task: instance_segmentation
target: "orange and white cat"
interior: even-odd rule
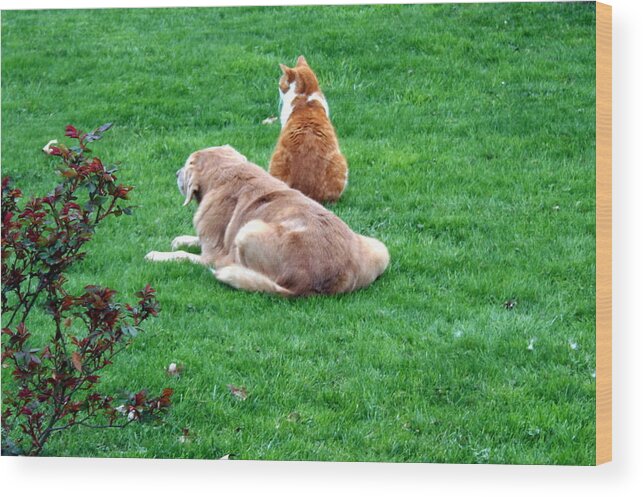
[[[318,202],[333,202],[339,199],[348,184],[348,169],[346,159],[341,153],[335,131],[330,121],[328,104],[319,86],[317,78],[304,57],[300,55],[294,68],[279,64],[283,73],[279,82],[279,89],[282,107],[280,117],[282,129],[269,166],[270,174]]]

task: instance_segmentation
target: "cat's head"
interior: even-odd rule
[[[280,93],[282,96],[294,88],[294,92],[299,95],[310,95],[316,92],[320,92],[319,85],[316,76],[308,64],[304,56],[299,56],[295,67],[292,68],[280,63],[280,67],[283,73],[280,79],[279,84]]]

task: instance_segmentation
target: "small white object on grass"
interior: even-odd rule
[[[183,364],[179,364],[172,362],[174,363],[170,363],[166,370],[166,374],[169,376],[174,377],[179,377],[182,372],[184,368]]]
[[[262,123],[264,125],[270,125],[274,123],[278,120],[278,117],[274,116],[272,116],[263,120]]]
[[[43,148],[42,150],[47,154],[51,154],[51,146],[58,143],[58,141],[54,139],[55,140],[50,140]]]
[[[529,341],[527,348],[527,350],[532,351],[534,350],[535,338],[531,338]]]

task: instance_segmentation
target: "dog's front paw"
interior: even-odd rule
[[[146,253],[145,259],[146,261],[159,262],[167,260],[167,254],[162,252],[156,251],[152,251],[147,254]]]
[[[185,236],[181,236],[175,237],[171,243],[171,250],[175,251],[182,247],[191,247],[199,245],[199,241],[198,237],[183,235]]]

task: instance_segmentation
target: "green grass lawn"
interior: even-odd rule
[[[149,282],[156,290],[163,310],[102,378],[102,391],[173,388],[175,403],[163,426],[133,425],[124,430],[71,430],[53,437],[44,456],[217,458],[229,453],[240,459],[555,464],[594,464],[595,454],[595,7],[591,3],[562,4],[510,4],[2,12],[2,175],[12,175],[26,194],[44,194],[55,185],[54,162],[39,150],[51,139],[61,139],[67,123],[88,130],[108,121],[116,125],[93,149],[106,162],[121,162],[119,179],[136,186],[132,203],[139,206],[134,215],[108,220],[89,245],[89,257],[69,274],[71,290],[92,283],[116,288],[124,301]],[[182,209],[174,174],[193,150],[228,143],[265,168],[279,133],[279,124],[261,125],[263,118],[278,114],[279,61],[290,65],[302,53],[317,73],[350,170],[350,188],[332,209],[356,231],[383,240],[391,252],[391,266],[369,289],[344,296],[288,300],[236,291],[217,282],[207,269],[188,264],[150,264],[142,259],[149,250],[168,250],[173,236],[192,233],[193,205]],[[180,377],[168,377],[164,370],[172,361],[186,366]],[[227,384],[247,387],[247,401],[232,397]],[[181,444],[182,428],[190,429],[190,442]],[[517,303],[511,311],[502,304],[511,298]],[[46,318],[36,316],[34,327],[47,324]]]

